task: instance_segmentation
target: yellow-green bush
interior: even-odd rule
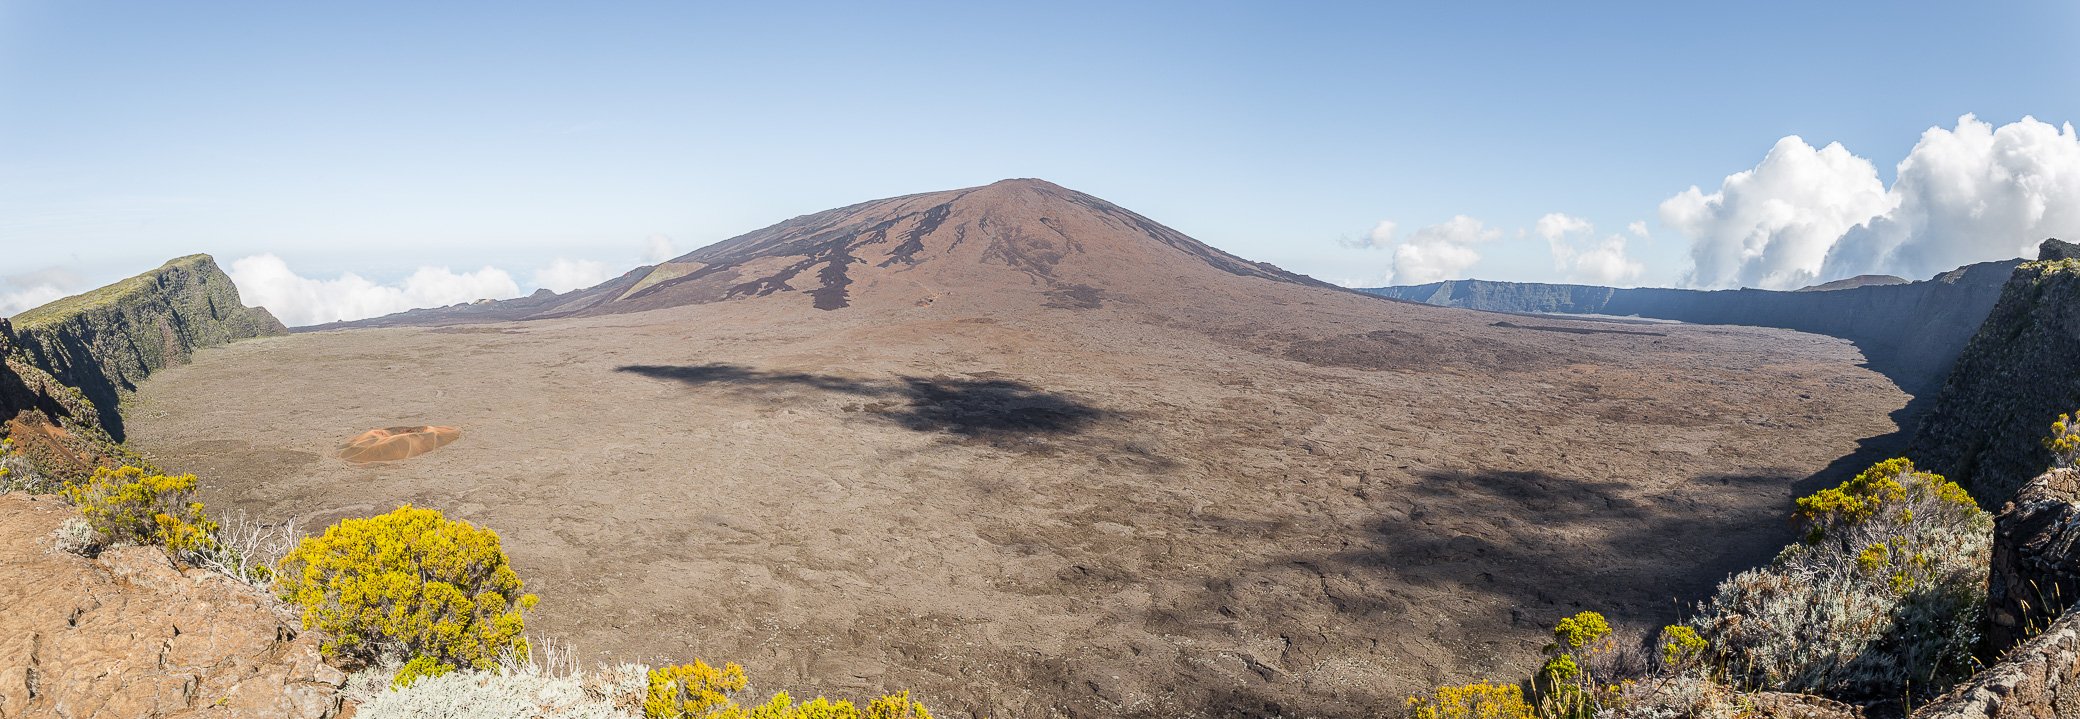
[[[775,694],[766,704],[732,712],[719,719],[859,719],[861,713],[851,702],[842,700],[833,701],[820,697],[798,704],[785,691]]]
[[[745,688],[748,681],[741,666],[731,662],[719,670],[698,659],[689,664],[661,667],[649,672],[647,694],[644,703],[645,719],[677,719],[706,717],[727,707],[734,708],[732,694]]]
[[[342,520],[317,537],[305,538],[280,561],[274,588],[284,600],[300,608],[303,628],[323,630],[330,636],[321,648],[328,656],[354,666],[386,659],[406,661],[411,675],[398,677],[404,681],[463,668],[490,669],[506,654],[525,651],[523,610],[533,607],[536,597],[522,592],[523,584],[511,568],[496,532],[446,518],[439,511],[405,506],[378,517]]]
[[[2080,469],[2080,424],[2070,412],[2060,415],[2052,427],[2052,434],[2042,441],[2045,447],[2054,454],[2054,468]]]
[[[932,716],[921,702],[913,701],[907,690],[893,695],[883,695],[870,702],[866,714],[866,719],[932,719]]]
[[[1461,685],[1441,686],[1426,695],[1410,696],[1407,701],[1407,716],[1411,719],[1536,719],[1537,715],[1525,698],[1522,688],[1513,684],[1495,684],[1480,682]]]
[[[719,669],[699,660],[689,663],[650,670],[643,708],[644,719],[933,719],[923,703],[912,700],[907,691],[879,697],[869,702],[864,713],[851,701],[818,698],[798,704],[785,692],[777,693],[764,704],[745,707],[734,702],[734,694],[747,686],[748,680],[741,666],[732,662]]]
[[[1703,654],[1709,646],[1708,642],[1698,635],[1695,629],[1686,625],[1670,625],[1663,628],[1659,646],[1663,671],[1679,671],[1685,669]]]
[[[194,475],[149,474],[140,467],[128,466],[116,469],[99,468],[82,483],[66,485],[62,494],[78,508],[93,530],[111,542],[163,545],[178,559],[214,548],[217,526],[204,515],[204,504],[190,501],[196,482]]]
[[[1895,458],[1877,463],[1838,487],[1825,489],[1798,500],[1795,518],[1806,525],[1806,543],[1816,543],[1872,521],[1883,508],[1895,514],[1884,519],[1894,523],[1912,523],[1918,509],[1928,521],[1967,516],[1979,511],[1977,504],[1962,487],[1936,474],[1917,471],[1909,459]],[[1940,512],[1944,517],[1927,516],[1929,510]]]
[[[406,688],[421,679],[448,675],[457,669],[454,665],[442,662],[434,657],[422,655],[411,659],[400,666],[392,676],[390,686],[394,688]]]
[[[1558,621],[1553,631],[1555,642],[1546,647],[1548,659],[1534,680],[1540,714],[1550,718],[1591,716],[1614,701],[1620,687],[1600,682],[1591,668],[1593,660],[1616,650],[1616,644],[1607,620],[1598,612],[1584,611]]]
[[[1815,693],[1844,700],[1927,698],[1970,675],[1979,665],[1974,654],[1983,618],[1992,522],[1962,488],[1901,458],[1880,462],[1841,485],[1799,499],[1795,517],[1805,524],[1804,540],[1785,548],[1769,566],[1743,572],[1726,580],[1692,623],[1709,646],[1704,661],[1739,687]]]

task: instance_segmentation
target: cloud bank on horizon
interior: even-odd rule
[[[350,272],[328,279],[299,275],[282,259],[269,253],[237,259],[226,269],[247,305],[265,307],[288,326],[303,326],[376,317],[417,308],[440,307],[486,299],[509,299],[523,295],[522,285],[509,271],[488,265],[471,272],[458,272],[446,267],[422,266],[399,282],[383,284]],[[559,293],[596,286],[621,273],[603,261],[558,258],[531,274],[531,286]]]
[[[2080,139],[2071,122],[2057,127],[2030,117],[1998,127],[1967,114],[1951,129],[1929,128],[1899,165],[1890,188],[1880,180],[1875,164],[1834,142],[1817,149],[1796,135],[1779,140],[1756,167],[1729,175],[1709,194],[1694,186],[1666,200],[1659,206],[1661,222],[1690,238],[1692,265],[1683,284],[1701,288],[1746,287],[1790,289],[1861,274],[1888,274],[1919,280],[1969,263],[2030,256],[2045,237],[2080,237]]]
[[[1712,192],[1693,186],[1659,203],[1659,221],[1688,240],[1690,265],[1680,276],[1679,285],[1707,289],[1742,287],[1792,289],[1857,275],[1882,273],[1920,280],[1971,263],[2033,256],[2035,246],[2045,238],[2080,238],[2080,135],[2070,123],[2057,126],[2028,117],[1999,127],[1967,114],[1953,128],[1931,127],[1897,166],[1894,181],[1888,188],[1874,162],[1835,142],[1817,148],[1797,135],[1780,138],[1754,167],[1727,175]],[[1482,260],[1482,246],[1501,236],[1476,218],[1463,215],[1399,238],[1392,220],[1383,220],[1363,238],[1341,240],[1343,248],[1387,251],[1392,260],[1381,283],[1408,285],[1462,278]],[[1630,222],[1623,233],[1598,234],[1591,220],[1555,211],[1539,218],[1527,234],[1544,240],[1555,273],[1550,281],[1625,286],[1647,269],[1627,252],[1630,241],[1651,239],[1645,221]]]
[[[525,284],[504,268],[488,265],[471,272],[458,272],[446,267],[422,266],[400,281],[385,284],[348,272],[329,279],[299,274],[284,260],[270,253],[236,259],[227,269],[247,305],[265,307],[291,327],[371,318],[419,308],[441,307],[487,299],[508,299],[522,296],[526,287],[561,293],[593,287],[619,276],[630,268],[590,259],[555,258],[529,275]],[[641,255],[646,265],[670,259],[677,254],[672,238],[659,234],[645,238]]]
[[[507,271],[488,266],[472,272],[458,273],[444,267],[421,267],[399,283],[385,285],[349,272],[328,280],[299,275],[282,259],[269,253],[237,259],[226,269],[247,305],[265,307],[288,326],[303,326],[374,317],[416,308],[445,306],[483,299],[504,299],[520,296],[520,286]]]
[[[75,273],[62,268],[54,267],[25,273],[0,276],[0,317],[8,317],[25,310],[89,289],[84,278]]]

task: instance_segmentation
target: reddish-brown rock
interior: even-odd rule
[[[411,427],[393,427],[369,430],[357,436],[341,448],[339,456],[346,461],[360,463],[401,460],[433,451],[460,438],[460,430],[452,427],[432,426],[415,426]]]
[[[317,633],[298,634],[267,595],[226,577],[199,569],[178,570],[157,547],[123,547],[89,559],[53,550],[52,532],[77,511],[57,499],[16,493],[0,495],[0,629],[0,719],[36,717],[118,718],[137,717],[224,717],[326,719],[337,714],[344,673],[319,661]]]

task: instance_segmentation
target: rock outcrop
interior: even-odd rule
[[[2080,615],[2065,617],[1957,690],[1915,712],[1912,719],[2043,719],[2080,716]]]
[[[1994,652],[2004,651],[2021,639],[2051,624],[2080,597],[2080,471],[2057,469],[2032,480],[2001,510],[1993,540],[1989,594],[1989,645]]]
[[[1595,286],[1460,280],[1413,286],[1375,288],[1362,291],[1386,297],[1468,309],[1520,313],[1598,314],[1673,320],[1698,324],[1724,324],[1775,327],[1837,337],[1854,342],[1873,367],[1912,394],[1938,389],[1954,362],[2001,295],[2003,283],[2020,260],[1974,264],[1922,281],[1892,285],[1868,277],[1791,292],[1748,289],[1710,291],[1654,288],[1625,289]]]
[[[324,719],[338,714],[344,674],[320,661],[317,633],[298,634],[276,611],[272,598],[224,576],[196,569],[177,570],[158,547],[115,548],[91,559],[52,550],[52,533],[67,519],[79,516],[74,508],[54,498],[12,493],[0,495],[0,718],[51,717],[207,717],[267,719]]]
[[[2002,659],[1961,686],[1912,714],[1915,719],[2032,719],[2080,716],[2080,614],[2064,613],[2080,575],[2080,531],[2073,523],[2080,515],[2080,472],[2060,469],[2047,472],[2025,484],[1997,517],[1989,608],[1993,621],[1990,649]]]
[[[2012,497],[2023,483],[2051,464],[2051,455],[2040,443],[2059,414],[2080,408],[2080,371],[2073,371],[2075,358],[2080,356],[2080,261],[2076,246],[2054,240],[2045,242],[2039,260],[2018,266],[2003,287],[1999,300],[1961,354],[1906,453],[1919,465],[1944,474],[1971,490],[1984,507],[1998,507]]]
[[[122,440],[122,421],[116,408],[122,395],[155,370],[187,362],[194,351],[240,339],[286,333],[285,327],[264,309],[244,307],[234,284],[209,256],[198,254],[172,260],[159,268],[84,294],[66,298],[14,315],[14,341],[24,360],[82,393],[95,409],[98,423],[113,439]]]

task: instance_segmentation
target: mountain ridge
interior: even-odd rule
[[[1517,313],[1633,316],[1702,324],[1731,324],[1783,328],[1842,338],[1857,344],[1875,368],[1912,393],[1921,394],[1939,390],[1954,361],[1999,298],[2002,285],[2021,259],[1972,264],[1923,280],[1901,284],[1873,282],[1825,289],[1826,285],[1794,291],[1748,289],[1698,290],[1663,288],[1616,288],[1600,286],[1465,280],[1361,290],[1378,296],[1469,309]]]
[[[267,309],[244,306],[235,285],[209,255],[197,254],[175,258],[152,270],[88,292],[63,298],[12,316],[14,348],[24,360],[84,395],[95,407],[97,424],[118,442],[123,438],[122,418],[117,409],[121,397],[154,371],[187,362],[195,350],[248,338],[285,334],[287,330]]]
[[[2050,238],[2040,246],[2039,259],[2019,266],[2003,286],[1999,301],[1963,350],[1909,448],[1909,456],[1969,488],[1984,506],[1997,508],[2013,496],[2017,488],[2051,463],[2052,453],[2040,443],[2052,421],[2080,406],[2080,380],[2069,372],[2045,371],[2068,366],[2080,347],[2080,314],[2080,246]]]

